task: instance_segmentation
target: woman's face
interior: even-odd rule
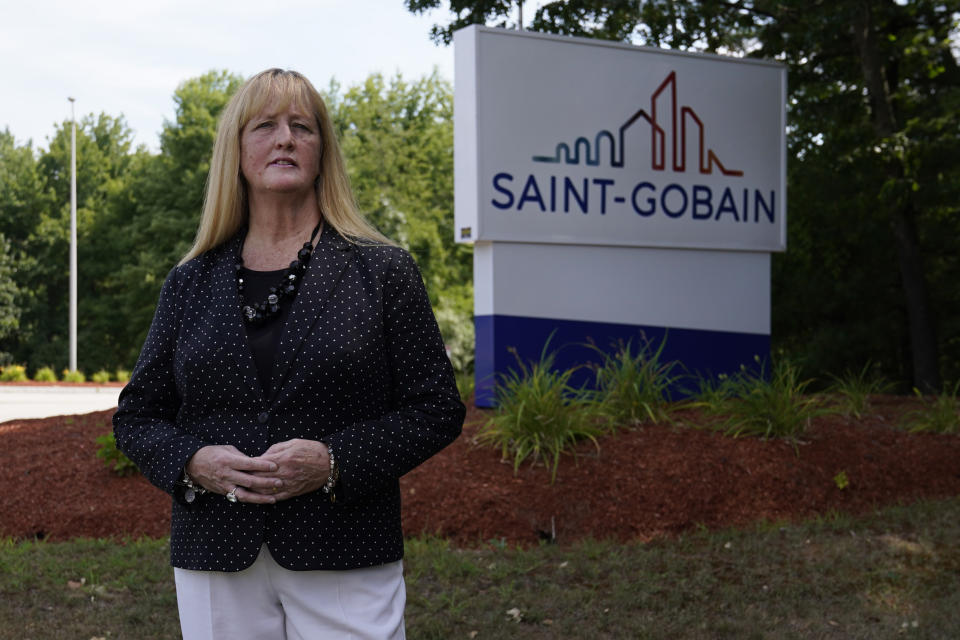
[[[317,121],[310,113],[302,110],[293,103],[281,110],[274,99],[243,127],[240,140],[240,170],[247,183],[248,195],[291,194],[312,190],[320,170],[321,137]]]

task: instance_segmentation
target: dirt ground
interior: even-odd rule
[[[817,418],[797,452],[785,442],[728,437],[690,427],[704,418],[692,410],[678,412],[672,425],[648,425],[601,439],[599,449],[583,443],[576,456],[563,457],[555,484],[546,467],[525,465],[515,474],[512,465],[501,461],[499,451],[478,446],[473,438],[486,413],[471,407],[460,439],[402,479],[404,532],[437,534],[465,547],[496,541],[511,544],[533,544],[544,538],[567,544],[586,537],[646,541],[703,526],[710,528],[748,525],[758,520],[790,520],[834,512],[863,512],[878,506],[909,502],[920,498],[960,496],[960,435],[909,434],[895,427],[902,413],[916,402],[909,397],[875,397],[872,412],[859,420],[835,415]],[[164,536],[169,532],[169,498],[140,476],[115,477],[97,457],[95,438],[109,431],[112,410],[80,415],[0,423],[0,536],[61,540],[74,537]]]

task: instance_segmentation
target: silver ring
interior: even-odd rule
[[[236,494],[236,492],[239,487],[235,487],[225,495],[226,498],[229,502],[234,503],[238,501]]]

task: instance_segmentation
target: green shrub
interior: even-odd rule
[[[872,365],[869,361],[859,372],[848,371],[842,376],[831,375],[833,382],[827,389],[828,393],[836,394],[839,400],[838,410],[845,415],[860,418],[870,410],[870,396],[889,392],[892,388],[892,384],[875,373],[871,373]]]
[[[775,362],[771,378],[767,380],[762,365],[756,374],[742,365],[740,372],[731,376],[723,377],[713,382],[701,381],[701,391],[694,405],[722,419],[712,427],[733,436],[749,435],[766,439],[778,438],[787,440],[795,446],[806,430],[814,417],[826,413],[819,397],[803,393],[813,380],[799,380],[799,369],[784,358]],[[760,365],[758,356],[755,361]]]
[[[676,372],[679,366],[678,362],[661,363],[660,359],[666,342],[665,337],[654,350],[649,342],[633,352],[632,342],[622,343],[613,355],[601,350],[594,345],[587,345],[602,355],[603,361],[596,369],[596,390],[590,395],[597,404],[597,409],[613,426],[636,425],[648,420],[655,423],[668,418],[670,403],[670,390],[681,378]]]
[[[469,311],[452,306],[445,297],[435,309],[435,316],[452,364],[457,373],[467,373],[473,371],[475,335],[472,315]]]
[[[71,371],[65,368],[62,373],[62,377],[61,379],[65,382],[76,383],[80,383],[85,382],[86,379],[83,373],[79,370]]]
[[[956,397],[960,389],[960,380],[953,386],[952,391],[947,391],[946,386],[942,393],[930,399],[923,396],[920,391],[915,389],[916,394],[923,404],[922,408],[908,413],[904,416],[903,423],[911,432],[927,432],[943,434],[956,434],[960,428],[960,400]]]
[[[130,378],[130,371],[118,367],[114,374],[114,380],[121,382],[128,382]]]
[[[21,365],[15,365],[11,364],[0,369],[0,381],[7,382],[19,382],[28,380],[25,367]]]
[[[475,389],[475,377],[473,372],[467,371],[469,372],[456,372],[455,375],[456,382],[460,396],[463,402],[467,402],[473,394]]]
[[[90,376],[92,381],[100,384],[110,382],[111,378],[110,373],[104,370],[100,370]]]
[[[43,382],[54,382],[58,380],[54,370],[50,366],[45,366],[36,371],[33,377],[34,381]]]
[[[559,372],[552,369],[556,353],[548,353],[549,339],[537,363],[524,364],[513,349],[519,368],[501,376],[495,389],[497,408],[494,414],[478,432],[478,442],[499,447],[505,460],[513,456],[514,471],[517,472],[521,463],[530,458],[532,464],[542,459],[551,469],[551,482],[555,481],[561,453],[571,450],[577,442],[588,438],[598,447],[597,437],[607,431],[594,406],[583,391],[572,388],[569,383],[574,369]]]
[[[95,455],[99,458],[108,466],[113,473],[122,476],[132,475],[138,472],[136,465],[124,454],[117,448],[114,434],[111,432],[95,438],[99,447]]]

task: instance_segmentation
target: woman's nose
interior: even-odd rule
[[[292,145],[293,141],[292,128],[286,123],[280,123],[277,129],[277,134],[276,143],[278,147],[286,147]]]

